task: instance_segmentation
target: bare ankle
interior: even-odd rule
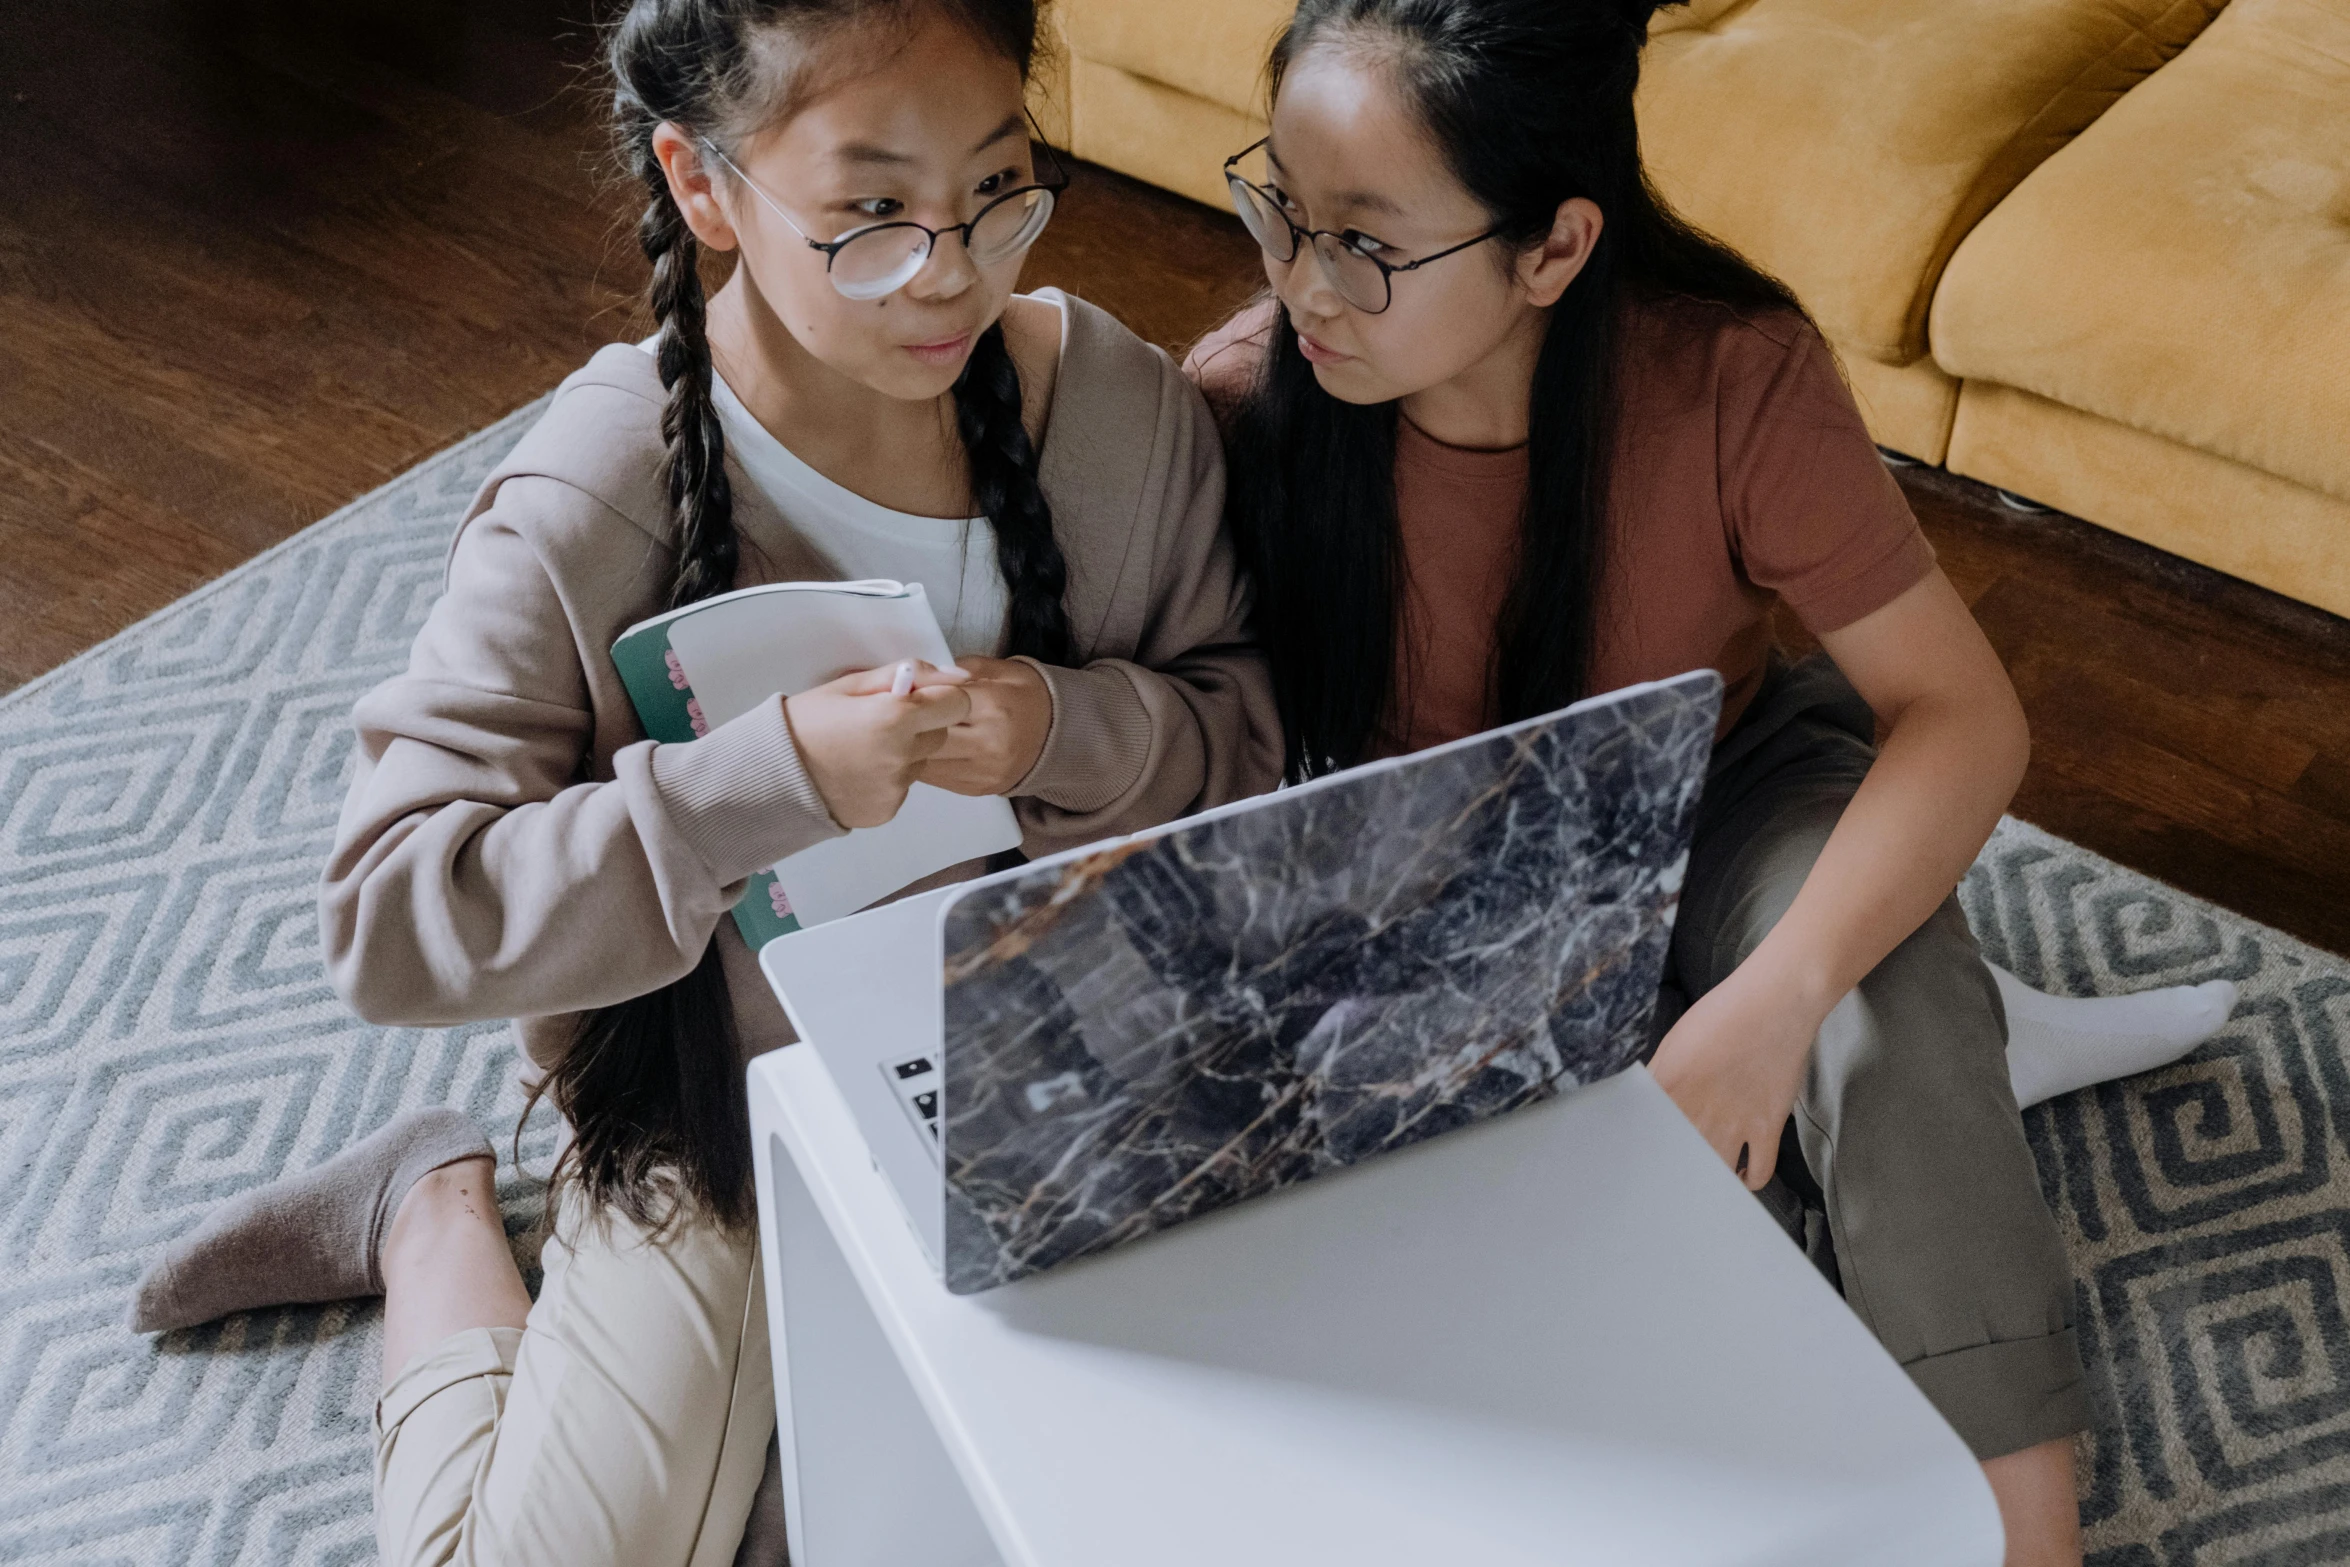
[[[2008,1541],[2006,1567],[2077,1567],[2082,1560],[2073,1442],[2067,1437],[1985,1461],[1982,1466],[1999,1506]]]
[[[481,1328],[522,1328],[532,1304],[511,1253],[495,1193],[493,1160],[479,1156],[435,1168],[414,1182],[393,1218],[380,1253],[386,1302],[384,1368],[387,1381],[397,1377],[420,1352],[458,1332]]]
[[[466,1158],[432,1169],[417,1179],[399,1205],[382,1242],[383,1265],[388,1277],[403,1261],[427,1257],[443,1250],[451,1239],[485,1228],[494,1230],[502,1241],[505,1227],[496,1199],[494,1162],[487,1158]]]

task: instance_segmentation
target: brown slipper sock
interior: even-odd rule
[[[379,1246],[401,1201],[418,1178],[435,1168],[467,1158],[494,1157],[491,1147],[467,1115],[438,1107],[403,1115],[320,1166],[241,1194],[220,1206],[151,1265],[136,1283],[128,1323],[136,1331],[158,1332],[205,1322],[230,1313],[278,1304],[321,1302],[382,1293]]]

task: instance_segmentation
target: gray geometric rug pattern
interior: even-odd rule
[[[314,884],[345,788],[354,698],[399,667],[438,586],[451,528],[476,485],[537,414],[534,406],[483,432],[65,667],[0,700],[0,1563],[117,1567],[352,1567],[370,1561],[370,1422],[380,1341],[380,1309],[348,1305],[267,1311],[150,1341],[120,1326],[128,1285],[152,1250],[226,1195],[319,1161],[402,1109],[439,1102],[467,1108],[508,1154],[520,1103],[507,1028],[403,1029],[365,1026],[341,1009],[318,963]],[[2186,1064],[2031,1111],[2027,1128],[2077,1265],[2082,1325],[2104,1417],[2084,1446],[2084,1514],[2097,1567],[2209,1567],[2350,1561],[2350,1077],[2350,966],[2009,821],[1967,881],[1962,898],[1990,956],[2047,989],[2096,994],[2228,976],[2244,996],[2226,1032]],[[553,1140],[543,1109],[500,1176],[510,1232],[522,1237]]]
[[[2026,1130],[2073,1261],[2083,1349],[2100,1402],[2100,1426],[2082,1444],[2083,1515],[2093,1567],[2278,1567],[2350,1562],[2350,1104],[2350,963],[2223,912],[2025,825],[2005,822],[1960,891],[1987,956],[2048,991],[2089,995],[2227,977],[2242,988],[2229,1026],[2186,1061],[2166,1070],[2095,1087],[2026,1112]]]

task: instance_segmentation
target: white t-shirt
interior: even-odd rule
[[[806,464],[758,421],[720,376],[713,373],[713,397],[729,448],[740,468],[780,515],[848,579],[884,578],[922,585],[954,656],[994,656],[1001,649],[1007,617],[1007,593],[996,559],[992,524],[984,517],[965,519],[924,517],[888,509],[836,483]],[[636,345],[651,354],[657,338]]]

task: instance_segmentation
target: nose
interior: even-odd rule
[[[1310,244],[1301,243],[1287,263],[1265,253],[1265,263],[1269,281],[1293,320],[1301,318],[1324,321],[1336,319],[1346,303],[1336,290]]]
[[[925,299],[942,301],[956,298],[979,280],[979,272],[968,251],[966,236],[957,230],[940,234],[932,243],[929,254],[921,267],[906,286],[906,292]]]

